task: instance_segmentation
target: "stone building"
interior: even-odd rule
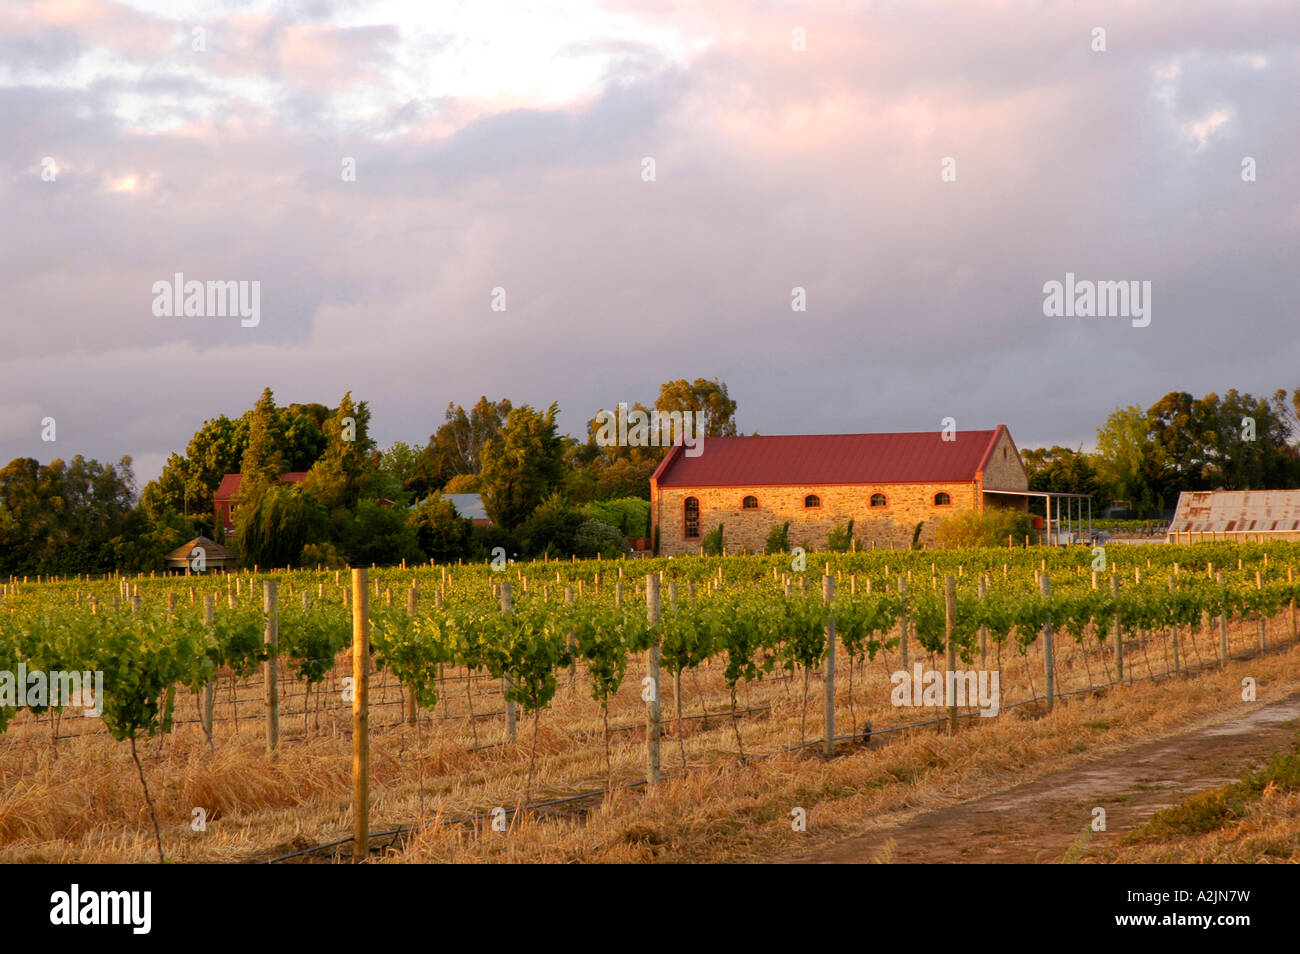
[[[1005,425],[992,430],[956,432],[953,440],[944,440],[941,432],[821,435],[706,437],[700,456],[688,457],[680,444],[671,449],[651,478],[652,523],[657,531],[661,555],[698,554],[703,537],[721,522],[727,552],[763,552],[769,530],[788,521],[791,543],[822,550],[831,531],[853,519],[858,547],[910,546],[917,523],[922,525],[920,541],[931,543],[938,524],[946,515],[1001,506],[1026,510],[1028,478],[1018,451]]]

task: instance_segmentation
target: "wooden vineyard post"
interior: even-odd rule
[[[1172,625],[1172,640],[1173,662],[1176,675],[1180,672],[1179,640],[1177,622]],[[1168,582],[1169,591],[1172,595],[1175,590],[1175,579],[1177,568],[1177,564],[1175,564],[1175,575],[1171,575]]]
[[[660,743],[661,739],[660,696],[661,655],[660,636],[656,633],[648,653],[648,677],[650,682],[646,708],[647,770],[647,783],[651,786],[657,785],[661,777]],[[648,620],[651,627],[657,627],[661,618],[660,582],[657,574],[652,573],[646,575],[646,596]]]
[[[1225,598],[1219,618],[1220,628],[1220,653],[1221,665],[1226,667],[1229,656],[1226,606],[1225,579],[1223,571],[1217,571],[1216,580],[1221,592],[1221,597]]]
[[[516,741],[517,731],[517,721],[516,704],[512,699],[506,698],[505,706],[507,725],[507,734],[510,742]],[[511,585],[509,580],[503,580],[500,591],[501,609],[503,613],[508,614],[512,612],[512,606]],[[503,687],[506,692],[514,686],[508,674],[503,680]]]
[[[359,862],[368,858],[369,828],[369,762],[370,758],[368,727],[368,685],[370,642],[368,610],[369,600],[366,568],[352,570],[353,644],[352,648],[353,666],[353,808],[354,819],[353,862]]]
[[[898,579],[898,592],[903,601],[899,617],[899,622],[901,657],[901,669],[905,672],[909,672],[908,665],[908,649],[907,616],[905,599],[906,595],[906,576],[900,575]]]
[[[407,694],[407,724],[415,724],[418,719],[418,705],[416,693],[413,687],[408,687]],[[417,611],[418,592],[416,584],[412,583],[408,591],[407,602],[407,615],[410,620],[414,621]]]
[[[979,632],[981,651],[981,666],[983,666],[987,656],[988,629],[987,626],[981,625]],[[978,597],[981,603],[985,600],[987,593],[987,589],[988,577],[982,573],[978,578]]]
[[[834,756],[835,742],[835,653],[836,636],[835,621],[829,610],[834,597],[835,581],[828,568],[826,574],[823,578],[823,602],[827,610],[825,633],[827,645],[825,671],[825,754],[828,758]]]
[[[1259,616],[1259,625],[1260,647],[1261,652],[1266,651],[1266,632],[1267,624],[1265,616],[1262,611]],[[1262,590],[1262,571],[1256,570],[1256,584],[1258,590]]]
[[[567,645],[572,655],[572,660],[569,669],[570,681],[570,691],[574,690],[576,677],[577,659],[576,637],[574,632],[570,631],[567,640]],[[565,586],[564,591],[564,603],[571,608],[575,603],[573,586]]]
[[[278,648],[278,582],[273,580],[264,581],[264,611],[266,615],[265,634],[264,639],[267,651],[265,674],[266,724],[266,739],[268,752],[274,757],[278,746],[279,735]]]
[[[1294,598],[1289,601],[1290,617],[1290,637],[1293,642],[1297,640],[1297,619],[1296,602]],[[1294,582],[1294,568],[1288,567],[1287,574],[1287,578],[1289,584]]]
[[[674,702],[676,710],[676,718],[674,730],[678,738],[682,761],[683,772],[686,768],[686,760],[682,722],[682,716],[683,710],[681,694],[681,671],[679,667],[674,673]],[[675,613],[678,607],[677,585],[676,581],[669,581],[668,588],[670,610]]]
[[[1053,631],[1051,618],[1049,614],[1044,630],[1044,644],[1046,695],[1047,711],[1052,712],[1054,705]],[[1043,597],[1051,599],[1050,580],[1047,573],[1043,572],[1040,577],[1040,587]]]
[[[1113,635],[1116,663],[1117,681],[1122,685],[1124,676],[1123,670],[1124,662],[1122,629],[1120,615],[1117,609],[1114,615],[1113,624]],[[1112,573],[1110,583],[1111,597],[1117,601],[1120,589],[1120,583],[1118,574]]]
[[[945,678],[945,683],[949,690],[949,726],[950,734],[956,735],[958,727],[958,715],[956,699],[956,646],[954,636],[955,622],[956,582],[954,576],[949,575],[945,576],[945,639],[947,647],[948,672]]]
[[[205,684],[202,713],[202,727],[211,750],[213,747],[214,712],[216,683],[214,679]],[[204,597],[204,625],[206,630],[210,632],[215,628],[215,596],[209,595]]]

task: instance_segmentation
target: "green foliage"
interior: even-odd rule
[[[592,558],[597,556],[610,557],[621,554],[628,549],[627,537],[618,528],[594,519],[587,519],[582,522],[575,533],[573,553],[582,558]]]
[[[716,527],[704,534],[701,543],[703,553],[708,556],[721,556],[724,547],[723,526],[720,522]]]
[[[367,499],[359,502],[353,515],[347,526],[343,540],[345,552],[352,566],[361,566],[373,563],[379,565],[391,565],[403,560],[420,561],[416,530],[409,524],[405,508],[390,506],[377,500]]]
[[[403,504],[408,503],[412,497],[407,487],[414,477],[420,451],[411,445],[398,440],[380,454],[378,470],[379,495]]]
[[[765,553],[769,555],[790,552],[791,544],[789,537],[789,521],[781,525],[773,527],[768,533],[765,544]]]
[[[242,457],[240,471],[244,478],[241,488],[241,504],[255,498],[264,488],[274,485],[288,469],[283,449],[283,425],[275,404],[272,391],[268,386],[254,407],[250,420],[248,442]]]
[[[244,497],[236,516],[235,540],[245,566],[297,566],[304,547],[311,541],[327,537],[329,529],[328,515],[316,501],[295,486],[278,483]]]
[[[450,642],[441,620],[433,617],[409,618],[405,611],[395,607],[385,607],[373,615],[372,644],[380,666],[391,670],[406,689],[414,692],[419,705],[429,709],[435,706],[439,698],[438,683],[439,665],[453,661]]]
[[[1109,489],[1098,477],[1092,455],[1058,446],[1047,448],[1025,449],[1021,454],[1028,477],[1028,490],[1058,493],[1075,493],[1092,495],[1094,508],[1099,512],[1110,503]],[[1031,512],[1042,515],[1045,507],[1042,498],[1030,498],[1029,504]]]
[[[716,379],[697,378],[693,383],[680,379],[662,384],[659,396],[655,403],[656,409],[666,412],[703,412],[705,421],[705,433],[707,437],[735,436],[737,432],[735,418],[737,404],[729,395],[726,384]]]
[[[484,448],[481,474],[485,507],[494,522],[510,530],[518,528],[561,483],[564,475],[564,443],[556,431],[557,404],[553,404],[544,412],[538,412],[526,405],[511,410],[499,442],[490,442]]]
[[[838,525],[829,533],[826,546],[829,552],[847,552],[852,548],[854,520],[850,519],[846,526]]]
[[[482,479],[478,474],[470,475],[466,474],[453,476],[443,488],[443,492],[448,494],[467,493],[480,493],[482,486]]]
[[[1026,513],[1010,509],[988,508],[982,515],[976,511],[964,511],[944,518],[940,521],[936,534],[936,542],[940,547],[949,548],[978,547],[1006,547],[1009,536],[1014,541],[1021,541],[1032,532],[1031,517]]]
[[[911,549],[916,550],[921,549],[921,545],[919,541],[920,536],[924,528],[924,521],[920,521],[915,525],[911,543]]]
[[[321,543],[319,544],[307,544],[303,549],[299,559],[299,566],[306,568],[313,568],[318,565],[327,569],[341,569],[347,566],[347,562],[332,543]]]
[[[487,445],[500,441],[500,434],[512,409],[511,401],[490,402],[484,395],[468,413],[459,405],[448,403],[443,422],[417,459],[413,473],[407,484],[408,490],[417,495],[426,495],[440,489],[446,493],[479,492],[480,488],[475,480],[481,471],[483,454]],[[454,479],[462,482],[456,487],[449,485]],[[465,486],[464,481],[474,481],[474,486]]]
[[[500,548],[507,554],[508,558],[518,557],[522,552],[522,546],[517,535],[494,524],[483,526],[477,525],[473,526],[474,555],[475,559],[489,558],[494,550]]]
[[[584,522],[583,514],[574,508],[558,493],[552,493],[533,512],[519,529],[518,534],[525,556],[538,557],[543,555],[556,556],[568,556],[576,552],[578,530]]]
[[[76,455],[69,464],[58,458],[43,466],[31,458],[17,458],[0,470],[0,574],[70,574],[111,570],[119,557],[146,564],[162,556],[132,546],[142,536],[152,533],[155,528],[147,516],[133,514],[133,481],[130,457],[124,457],[115,465],[105,465]],[[178,536],[175,546],[185,541],[184,522],[177,519],[173,523],[181,528],[163,540]],[[163,527],[164,536],[172,524]]]
[[[367,402],[355,403],[347,391],[334,412],[324,423],[326,446],[321,457],[308,472],[302,488],[333,514],[338,534],[341,517],[339,511],[355,509],[362,498],[379,497],[385,486],[376,463],[377,447],[369,434],[370,414]]]
[[[595,501],[587,504],[581,508],[584,515],[592,519],[615,527],[627,538],[635,538],[649,535],[647,528],[649,524],[651,507],[649,501],[636,497],[625,497],[616,499]]]
[[[102,671],[105,689],[102,705],[102,718],[111,735],[120,742],[142,735],[151,736],[170,729],[174,708],[174,686],[191,682],[191,671],[208,658],[200,643],[193,638],[193,630],[175,625],[166,619],[153,616],[141,618],[118,615],[99,615],[90,619],[94,637],[84,647],[94,670]]]
[[[319,601],[305,612],[299,603],[287,600],[279,609],[279,652],[290,660],[290,665],[296,676],[310,687],[319,684],[332,669],[337,655],[352,643],[352,623],[350,611],[340,605]]]
[[[426,558],[441,562],[453,562],[458,559],[470,559],[475,552],[473,520],[459,515],[452,501],[437,496],[428,498],[409,513],[408,520],[416,535],[416,542]]]

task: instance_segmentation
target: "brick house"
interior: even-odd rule
[[[762,552],[770,529],[789,521],[790,542],[824,550],[829,532],[853,518],[859,546],[910,545],[916,525],[922,523],[921,541],[932,543],[936,526],[944,517],[962,511],[1004,506],[1026,511],[1028,499],[1015,493],[1028,490],[1028,478],[1018,451],[1005,425],[990,430],[957,432],[954,440],[944,441],[940,432],[874,434],[706,437],[701,455],[689,458],[681,445],[672,447],[651,478],[652,525],[657,529],[661,555],[699,554],[702,537],[721,522],[728,552]]]
[[[243,474],[225,474],[214,495],[214,515],[217,522],[213,526],[222,526],[228,536],[233,533],[235,528],[234,521],[238,506],[238,495],[243,478]],[[279,477],[283,483],[296,484],[301,483],[307,476],[306,472],[288,472]]]

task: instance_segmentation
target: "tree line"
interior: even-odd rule
[[[365,565],[428,560],[482,559],[499,547],[512,557],[612,554],[641,538],[653,549],[648,480],[668,449],[665,442],[615,446],[597,440],[601,418],[592,415],[583,440],[557,432],[557,404],[542,409],[482,397],[469,409],[452,402],[423,446],[399,441],[381,450],[371,436],[370,407],[347,392],[334,408],[318,403],[277,405],[269,387],[252,408],[233,420],[223,415],[204,422],[182,451],[171,454],[158,478],[137,492],[129,456],[109,465],[77,456],[69,462],[17,458],[0,470],[0,574],[62,574],[162,570],[166,554],[200,534],[231,546],[246,565]],[[1095,452],[1057,446],[1022,450],[1032,490],[1092,494],[1094,516],[1116,502],[1144,517],[1172,507],[1180,490],[1300,488],[1300,453],[1293,442],[1300,429],[1300,392],[1259,398],[1232,390],[1221,396],[1170,392],[1146,410],[1137,405],[1113,411],[1098,431]],[[629,411],[702,413],[707,437],[736,435],[736,403],[720,380],[665,381],[651,407],[636,402]],[[214,497],[223,476],[243,474],[231,539],[214,515]],[[476,525],[441,494],[481,494],[492,525]],[[301,484],[281,481],[287,471],[306,474]]]
[[[1300,433],[1300,391],[1297,387],[1290,396],[1281,388],[1265,399],[1231,389],[1221,396],[1213,392],[1197,399],[1187,392],[1171,392],[1144,410],[1139,404],[1114,410],[1098,430],[1096,451],[1089,452],[1058,446],[1022,450],[1031,490],[1092,494],[1094,517],[1113,504],[1146,518],[1174,508],[1180,491],[1300,488],[1300,450],[1293,442]],[[1042,513],[1041,500],[1030,504]]]
[[[347,392],[334,408],[319,403],[279,405],[268,387],[253,407],[234,420],[223,415],[204,422],[182,452],[171,453],[160,475],[137,494],[129,456],[110,466],[76,457],[71,464],[19,458],[0,470],[0,574],[19,574],[162,570],[166,554],[200,534],[233,548],[245,565],[353,565],[482,558],[500,547],[510,556],[612,554],[626,549],[630,540],[650,537],[649,479],[668,446],[606,446],[597,440],[598,416],[589,420],[585,441],[558,432],[556,403],[544,409],[483,397],[468,410],[453,402],[424,446],[399,441],[381,450],[372,437],[370,407]],[[736,404],[722,381],[702,379],[664,382],[653,407],[660,412],[701,412],[708,437],[735,434]],[[230,539],[214,511],[215,495],[226,474],[242,474]],[[480,493],[492,525],[476,525],[441,494]],[[290,471],[306,474],[299,484],[281,480]]]

